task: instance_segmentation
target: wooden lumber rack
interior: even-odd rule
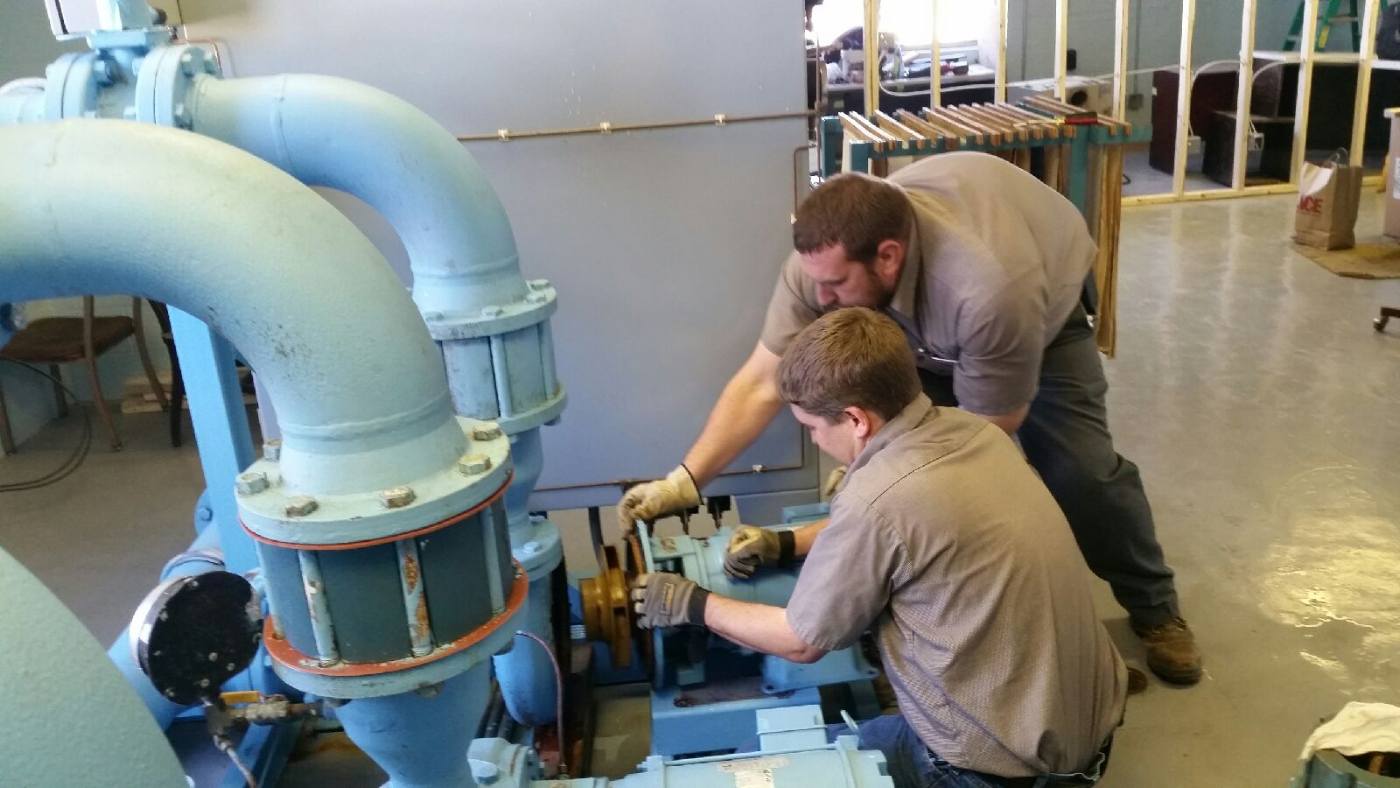
[[[1135,133],[1132,125],[1042,96],[1030,96],[1016,104],[986,103],[926,108],[917,113],[904,110],[867,116],[847,112],[821,119],[821,175],[826,178],[841,172],[860,171],[883,177],[921,157],[959,150],[977,151],[999,156],[1035,175],[1070,200],[1083,215],[1100,250],[1093,271],[1092,293],[1097,304],[1096,336],[1100,349],[1111,357],[1116,349],[1116,285],[1124,144],[1149,141],[1150,130]]]

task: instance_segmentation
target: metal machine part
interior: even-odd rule
[[[629,665],[635,642],[652,684],[652,752],[665,755],[733,750],[756,734],[751,727],[755,711],[820,703],[819,686],[850,684],[862,715],[878,713],[868,681],[879,673],[857,646],[831,652],[813,664],[801,664],[751,651],[696,627],[636,631],[627,593],[633,578],[641,572],[662,571],[679,573],[711,591],[734,599],[784,606],[796,585],[797,570],[764,570],[748,580],[733,579],[723,572],[723,560],[733,529],[724,526],[711,537],[651,536],[647,525],[639,523],[624,552],[607,545],[600,552],[600,574],[579,582],[586,636],[607,643],[616,669]],[[805,509],[792,515],[796,523],[810,518]],[[623,555],[631,557],[624,567]]]
[[[274,616],[265,625],[267,647],[287,681],[303,690],[334,698],[360,698],[395,694],[444,680],[481,661],[486,642],[504,646],[510,635],[502,623],[514,617],[525,602],[527,578],[511,559],[503,499],[510,476],[509,444],[500,429],[488,423],[467,422],[471,445],[456,470],[413,486],[370,494],[310,497],[275,488],[276,461],[264,457],[247,472],[268,481],[240,497],[248,530],[256,539]],[[439,519],[435,504],[444,495],[474,503],[463,512]]]
[[[857,736],[839,736],[829,744],[819,705],[809,705],[754,711],[752,728],[758,732],[759,751],[681,760],[654,755],[642,763],[640,772],[615,780],[596,778],[538,780],[539,765],[530,749],[501,739],[476,739],[468,751],[471,775],[477,785],[493,785],[505,788],[673,788],[708,788],[719,785],[819,788],[892,788],[893,782],[887,775],[883,753],[858,749]]]
[[[213,571],[194,576],[175,577],[158,585],[138,607],[129,630],[130,644],[136,662],[161,694],[172,702],[188,705],[216,698],[225,682],[246,668],[258,651],[261,623],[260,607],[250,583],[241,576],[222,571]]]

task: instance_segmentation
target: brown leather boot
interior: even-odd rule
[[[1135,622],[1131,625],[1146,647],[1146,662],[1152,672],[1167,682],[1184,685],[1195,685],[1202,677],[1202,659],[1191,630],[1183,618],[1175,617],[1163,623],[1153,626],[1144,626]]]

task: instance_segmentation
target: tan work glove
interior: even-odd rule
[[[631,597],[637,617],[637,625],[644,629],[671,627],[685,624],[704,625],[704,610],[710,593],[694,582],[679,575],[662,572],[641,574],[634,582]]]
[[[819,492],[821,500],[830,500],[841,486],[847,474],[848,466],[842,465],[834,469],[828,474],[821,487]]]
[[[751,526],[739,526],[730,539],[724,561],[724,572],[734,578],[749,579],[762,566],[786,568],[793,564],[795,552],[795,535],[789,530],[774,530]]]
[[[700,494],[690,473],[683,465],[679,465],[664,478],[634,486],[623,495],[617,506],[618,521],[621,533],[625,537],[633,531],[635,520],[651,521],[697,506],[701,503]]]

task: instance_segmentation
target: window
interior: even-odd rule
[[[975,41],[984,34],[989,20],[994,18],[996,12],[993,0],[944,0],[940,3],[938,33],[940,43],[949,43]],[[894,34],[903,46],[928,45],[933,27],[931,3],[926,0],[885,0],[881,5],[881,32]],[[825,44],[850,29],[860,27],[863,19],[863,0],[826,0],[812,9],[812,28],[819,42]]]

